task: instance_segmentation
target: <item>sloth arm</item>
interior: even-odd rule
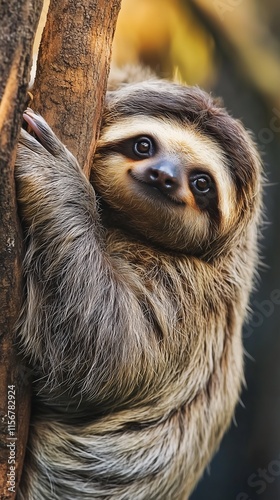
[[[60,385],[66,377],[68,385],[79,385],[92,399],[109,396],[108,391],[115,396],[119,391],[124,394],[133,389],[128,379],[127,362],[130,366],[129,379],[135,381],[143,376],[143,365],[148,366],[151,348],[146,331],[146,322],[136,294],[114,267],[113,260],[106,252],[102,230],[98,215],[94,190],[82,172],[76,160],[58,140],[50,128],[41,117],[29,110],[23,115],[36,135],[38,140],[22,130],[16,164],[16,176],[19,208],[27,233],[27,249],[24,264],[26,280],[26,299],[21,318],[19,331],[26,352],[44,372],[48,373],[53,385]]]

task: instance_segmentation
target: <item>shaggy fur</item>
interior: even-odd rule
[[[92,171],[91,184],[85,177],[75,159],[60,142],[42,118],[29,110],[24,114],[36,137],[22,130],[16,166],[19,208],[27,234],[25,260],[26,296],[18,333],[23,349],[34,371],[34,400],[27,457],[19,495],[20,500],[71,500],[75,499],[160,500],[187,499],[217,447],[231,420],[239,394],[243,373],[241,333],[256,262],[256,237],[260,206],[260,160],[251,139],[240,123],[231,118],[209,95],[198,89],[152,79],[141,83],[128,83],[108,91],[101,134]],[[147,170],[168,163],[176,170],[176,188],[145,182]],[[135,155],[135,140],[143,136],[151,139],[153,148],[145,158]],[[193,175],[211,177],[209,192],[198,193],[194,186]]]

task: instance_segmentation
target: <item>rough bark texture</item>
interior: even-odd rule
[[[21,260],[22,254],[21,237],[17,217],[13,170],[17,141],[26,100],[26,93],[29,77],[33,39],[42,6],[43,0],[0,0],[0,168],[1,172],[0,189],[0,398],[0,500],[14,498],[17,485],[20,479],[29,424],[30,392],[28,370],[17,354],[14,345],[14,325],[21,305]],[[52,0],[39,59],[39,71],[34,90],[34,108],[43,114],[62,140],[66,143],[88,172],[94,152],[96,139],[99,131],[100,121],[109,68],[112,41],[121,0],[86,0],[80,3],[72,0],[58,2]]]
[[[33,108],[42,114],[61,140],[77,158],[82,167],[88,176],[95,149],[95,145],[100,126],[100,121],[110,62],[112,42],[121,0],[89,0],[81,2],[74,0],[51,0],[50,7],[39,53],[37,74],[33,90],[34,98]]]
[[[0,167],[0,329],[0,500],[15,498],[16,486],[20,479],[29,424],[29,390],[28,371],[16,353],[14,334],[14,325],[21,305],[21,257],[22,253],[21,238],[17,217],[13,167],[16,150],[16,146],[26,99],[26,92],[29,78],[33,40],[43,0],[0,0]]]

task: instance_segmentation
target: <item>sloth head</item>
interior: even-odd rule
[[[91,180],[101,199],[101,205],[106,213],[106,220],[113,225],[120,225],[139,236],[171,250],[206,256],[215,249],[219,253],[242,233],[258,211],[260,186],[260,160],[250,137],[241,124],[235,120],[206,93],[199,89],[158,80],[153,80],[140,83],[127,84],[114,91],[108,91],[101,134],[98,144]]]

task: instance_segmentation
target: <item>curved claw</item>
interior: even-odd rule
[[[35,135],[35,139],[40,142],[40,143],[48,152],[54,156],[60,155],[64,147],[52,130],[43,118],[43,117],[35,113],[31,108],[27,108],[23,114],[23,117]]]
[[[39,117],[38,115],[34,115],[36,114],[29,108],[27,108],[23,114],[23,117],[33,131],[40,140],[42,139],[42,134],[34,118],[34,117],[38,119]]]

